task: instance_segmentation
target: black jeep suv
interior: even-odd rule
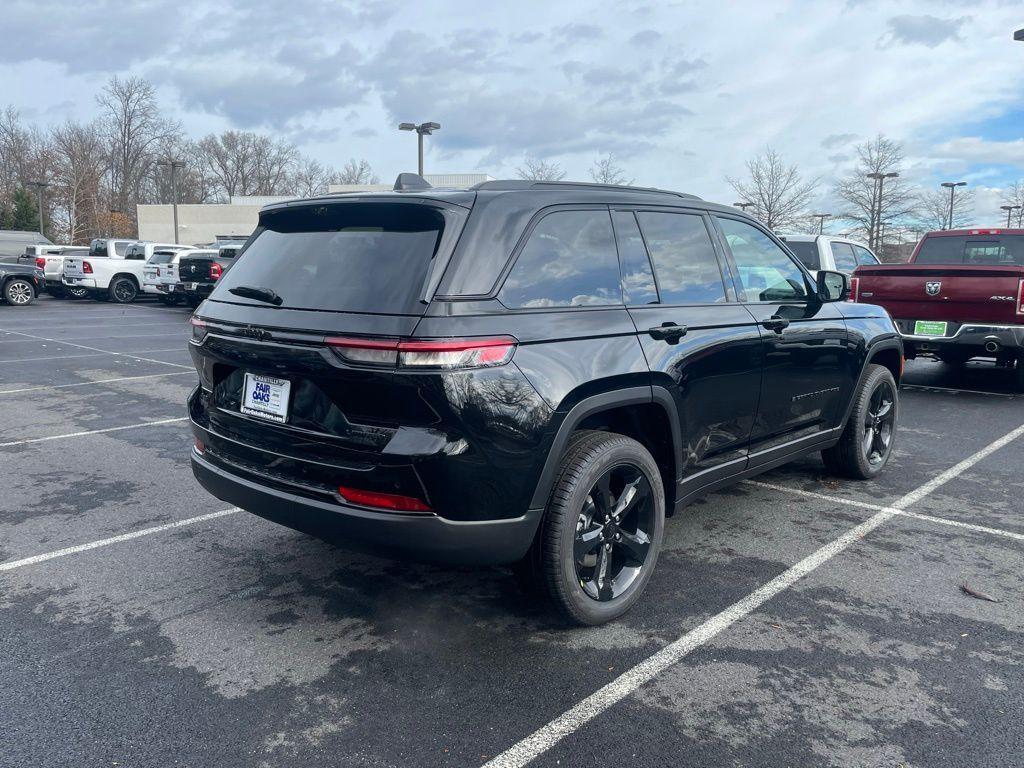
[[[845,302],[847,277],[822,270],[815,281],[773,234],[747,215],[688,195],[642,188],[525,181],[486,182],[467,190],[441,190],[403,173],[394,192],[335,195],[267,206],[257,230],[193,318],[190,348],[202,382],[188,400],[195,438],[191,461],[198,481],[215,496],[263,517],[324,538],[367,544],[409,557],[473,564],[508,564],[575,621],[594,625],[620,615],[639,598],[654,569],[666,519],[700,494],[820,450],[829,470],[866,479],[883,470],[892,449],[903,350],[887,313],[875,306]]]

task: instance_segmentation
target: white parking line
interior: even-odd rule
[[[7,571],[90,550],[177,528],[223,517],[239,512],[240,508],[236,507],[177,521],[173,523],[147,528],[116,536],[41,554],[18,560],[0,563],[0,572]]]
[[[890,507],[882,509],[838,538],[819,549],[752,593],[686,634],[604,686],[558,717],[486,763],[485,768],[516,768],[526,765],[605,711],[678,662],[693,650],[707,643],[723,631],[758,608],[898,514],[907,507],[917,502],[1024,433],[1022,425],[898,500]]]
[[[134,354],[102,350],[98,353],[75,355],[70,355],[43,357],[8,359],[0,359],[0,364],[29,362],[53,360],[86,358],[91,357],[100,357],[104,355],[117,355],[131,357],[135,357]],[[171,352],[186,352],[187,348],[183,346],[167,349],[142,350],[143,353],[148,354]],[[138,360],[146,360],[150,362],[161,362],[163,361],[148,360],[145,358],[137,357]],[[182,365],[177,367],[190,368],[193,366],[186,366]],[[78,347],[79,345],[68,345]],[[174,364],[167,363],[169,366]]]
[[[128,357],[137,360],[192,370],[193,366],[174,363],[142,357],[131,353],[117,352],[97,348],[72,342],[62,342],[58,340],[21,332],[0,329],[10,333],[53,343],[62,343],[66,345],[81,348],[89,351]],[[151,351],[142,351],[147,354],[168,351],[179,351],[177,350],[149,350]],[[18,361],[4,361],[7,362],[20,362]]]
[[[1012,393],[1002,393],[978,390],[943,387],[938,386],[907,384],[901,382],[900,390],[930,391],[947,392],[957,394],[971,394],[991,396],[1013,399],[1019,396]]]
[[[931,515],[903,510],[897,510],[898,515],[948,526],[1024,541],[1024,534],[1011,531],[974,524]],[[888,509],[887,507],[836,496],[825,494],[759,481],[747,480],[746,484],[843,505],[852,506],[877,511]]]
[[[195,373],[192,371],[177,371],[163,373],[111,378],[85,382],[81,382],[58,385],[43,385],[17,389],[5,390],[0,390],[0,395],[22,393],[40,390],[45,390],[89,386],[100,384],[119,382],[140,380],[161,377],[180,376]]]
[[[135,424],[62,434],[0,443],[0,448],[16,446],[69,438],[99,434],[151,426],[187,421],[189,417],[178,417],[145,422]]]

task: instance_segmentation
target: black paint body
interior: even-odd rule
[[[206,449],[191,455],[196,476],[213,494],[257,514],[317,535],[380,547],[419,558],[469,563],[509,563],[523,556],[535,535],[568,436],[575,428],[605,428],[644,436],[664,473],[670,512],[680,509],[691,497],[836,443],[850,410],[853,392],[869,361],[882,362],[899,377],[902,347],[886,312],[866,304],[808,302],[747,303],[732,283],[728,243],[711,221],[717,214],[760,225],[735,211],[683,195],[652,191],[524,182],[486,184],[472,190],[342,196],[301,203],[323,205],[395,200],[456,210],[462,231],[447,233],[435,257],[419,315],[384,315],[282,309],[215,290],[195,315],[208,323],[205,340],[189,344],[202,384],[188,400],[194,432]],[[716,304],[508,309],[497,298],[503,280],[537,218],[563,205],[608,210],[681,210],[706,217],[727,284],[727,300]],[[511,362],[500,367],[450,371],[377,370],[346,364],[322,342],[328,336],[430,339],[512,335],[519,343]],[[280,426],[238,413],[244,371],[286,378],[293,382],[289,422]],[[425,499],[433,511],[428,514],[392,513],[343,503],[335,491],[340,484]],[[679,339],[656,339],[648,330],[668,323],[687,327]],[[780,331],[766,329],[761,322],[780,315],[791,322]]]

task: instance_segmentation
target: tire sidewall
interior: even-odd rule
[[[665,496],[662,479],[656,462],[641,444],[629,438],[617,436],[621,439],[608,444],[595,459],[590,462],[576,480],[564,504],[564,513],[560,519],[561,528],[558,539],[558,577],[561,582],[559,591],[571,604],[570,610],[577,619],[588,624],[600,624],[616,618],[629,610],[642,594],[654,571],[664,536]],[[597,602],[584,592],[576,575],[574,545],[578,515],[590,490],[603,474],[614,467],[625,464],[632,465],[644,473],[650,483],[654,504],[654,529],[651,536],[651,549],[640,573],[624,594],[606,603]]]
[[[3,296],[5,301],[9,306],[18,307],[22,307],[30,305],[36,298],[35,290],[30,281],[21,278],[13,278],[3,285]],[[30,296],[29,300],[24,303],[15,303],[10,298],[10,292],[12,287],[17,284],[22,284],[28,289]]]
[[[138,295],[138,289],[129,278],[122,277],[116,279],[110,284],[109,291],[109,297],[113,302],[123,304],[132,303]],[[131,299],[123,300],[117,296],[117,286],[123,282],[126,282],[132,286],[134,290],[134,293]]]
[[[884,470],[892,456],[894,450],[899,420],[899,399],[898,388],[891,372],[885,366],[873,366],[860,388],[854,410],[850,415],[856,453],[856,459],[860,472],[865,479],[874,478]],[[893,432],[888,452],[883,461],[875,465],[870,464],[862,449],[865,432],[865,416],[870,403],[871,395],[880,382],[888,381],[893,393]]]

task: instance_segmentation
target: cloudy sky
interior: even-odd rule
[[[4,0],[0,21],[0,106],[10,102],[28,119],[45,124],[94,115],[94,95],[112,73],[142,75],[157,85],[162,103],[195,136],[234,127],[287,135],[307,153],[338,166],[350,157],[366,157],[384,179],[415,166],[415,137],[396,130],[397,121],[438,121],[444,128],[429,140],[428,172],[483,171],[508,178],[527,155],[558,161],[573,178],[584,179],[597,154],[612,152],[637,183],[683,190],[728,203],[734,196],[723,177],[742,174],[744,160],[770,144],[809,175],[829,180],[849,167],[854,144],[880,132],[904,142],[908,158],[906,176],[929,186],[945,179],[967,180],[977,191],[978,223],[998,222],[999,187],[1024,177],[1024,43],[1012,42],[1012,30],[1024,26],[1021,0],[998,2],[819,0],[815,2],[648,2],[629,0],[520,0],[516,2],[251,0]],[[831,205],[824,186],[819,205]]]

